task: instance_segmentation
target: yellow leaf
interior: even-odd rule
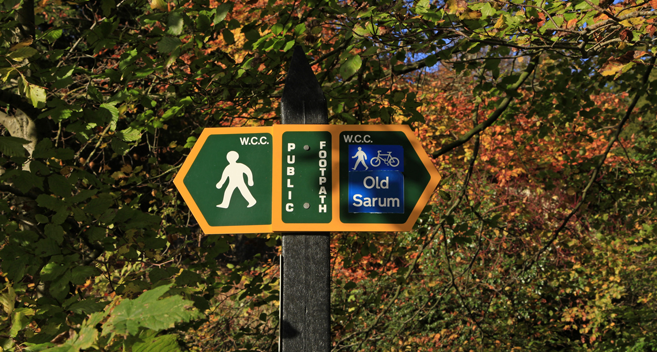
[[[5,82],[8,81],[7,80],[13,72],[17,70],[12,67],[7,67],[5,68],[0,68],[0,77],[4,83]]]
[[[459,19],[468,20],[472,20],[481,18],[482,15],[480,11],[468,11],[463,14],[464,15],[458,16],[461,18]]]
[[[9,51],[14,51],[19,49],[23,47],[26,47],[32,44],[34,39],[30,38],[29,39],[22,41],[10,47]]]
[[[500,16],[500,17],[497,21],[494,26],[495,29],[499,29],[503,27],[505,23],[504,18],[504,16]]]
[[[150,7],[151,5],[151,9],[155,9],[164,11],[168,9],[168,6],[166,1],[164,0],[151,0]]]

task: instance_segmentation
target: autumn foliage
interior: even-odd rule
[[[331,235],[332,350],[337,351],[496,351],[504,350],[655,351],[655,229],[657,136],[654,63],[655,1],[431,1],[178,1],[10,1],[0,3],[0,304],[0,351],[268,351],[277,350],[280,234],[205,236],[171,182],[203,128],[271,125],[280,122],[279,103],[293,46],[302,45],[326,96],[331,124],[410,124],[443,178],[413,231],[406,233],[336,233]]]

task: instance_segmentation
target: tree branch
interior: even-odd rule
[[[560,225],[553,233],[551,237],[545,245],[538,251],[534,257],[523,265],[521,274],[525,272],[535,264],[545,252],[555,241],[568,224],[570,220],[579,210],[585,201],[589,191],[599,174],[613,145],[617,142],[622,131],[624,124],[628,121],[633,109],[644,92],[650,75],[655,65],[657,57],[653,56],[643,77],[641,84],[638,89],[623,118],[618,125],[602,155],[601,159],[593,172],[581,194],[580,200],[567,216],[563,220]]]
[[[487,120],[476,126],[470,131],[457,140],[443,147],[439,150],[433,153],[432,156],[434,158],[438,157],[462,145],[468,141],[474,136],[482,132],[496,121],[504,112],[508,107],[513,98],[510,93],[517,91],[519,88],[534,70],[539,60],[540,54],[535,54],[525,69],[519,77],[515,84],[514,84],[507,89],[506,96],[498,105],[495,111],[490,114]]]

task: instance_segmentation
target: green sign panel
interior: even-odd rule
[[[271,207],[272,201],[272,149],[273,141],[271,133],[243,133],[241,134],[216,134],[207,136],[183,180],[185,187],[209,226],[270,225],[272,217]]]
[[[282,194],[281,200],[282,218],[283,223],[329,223],[332,219],[332,163],[331,152],[332,136],[330,132],[285,132],[282,136],[283,161],[281,180]]]

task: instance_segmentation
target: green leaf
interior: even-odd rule
[[[181,351],[179,346],[177,342],[177,335],[163,335],[163,336],[147,338],[143,339],[143,342],[139,342],[134,344],[132,348],[132,352],[176,352]]]
[[[77,266],[72,269],[71,276],[71,281],[73,284],[80,285],[84,284],[89,277],[93,277],[99,274],[99,270],[97,268],[89,266]]]
[[[18,49],[8,54],[7,57],[15,61],[21,61],[30,57],[34,55],[39,52],[37,50],[31,47],[27,46]]]
[[[168,291],[171,285],[165,285],[146,292],[134,300],[124,300],[118,305],[114,309],[110,317],[104,325],[102,335],[106,335],[112,333],[123,335],[129,334],[136,335],[141,327],[158,331],[174,327],[176,323],[185,322],[199,318],[203,315],[193,308],[193,301],[185,300],[179,296],[171,296],[160,300],[159,298]]]
[[[92,325],[87,320],[82,326],[80,330],[79,334],[73,344],[74,351],[78,351],[82,349],[86,349],[91,347],[96,342],[99,333],[95,326],[97,323]],[[102,316],[102,314],[96,313],[96,316]]]
[[[94,299],[90,298],[73,304],[67,309],[77,314],[89,314],[101,311],[107,306],[108,302],[98,302]]]
[[[40,214],[35,214],[35,219],[41,224],[45,224],[49,222],[50,221],[49,218],[44,215]]]
[[[228,29],[224,29],[222,32],[222,35],[227,45],[232,45],[235,41],[233,33]]]
[[[7,315],[11,315],[14,309],[16,297],[15,291],[11,285],[7,285],[0,296],[0,303],[2,306],[4,311]]]
[[[13,186],[22,192],[25,193],[29,192],[32,188],[38,188],[43,190],[43,178],[36,175],[30,172],[25,171],[21,170],[10,170],[6,175],[10,176],[13,183]]]
[[[179,106],[175,106],[170,108],[163,114],[162,119],[162,121],[165,121],[177,115],[181,110],[185,110],[181,107]]]
[[[70,197],[71,195],[72,185],[70,181],[63,176],[59,174],[53,174],[48,177],[48,183],[50,191],[56,195],[62,197]]]
[[[164,37],[159,43],[158,41],[157,48],[158,52],[165,54],[171,53],[172,52],[179,47],[182,43],[178,38],[172,37]]]
[[[37,198],[37,204],[41,207],[43,207],[54,211],[58,211],[66,207],[66,203],[65,203],[61,200],[49,195],[44,194],[40,194]]]
[[[197,31],[202,32],[204,32],[210,30],[210,20],[207,15],[201,14],[197,17],[196,23],[196,27]]]
[[[34,253],[41,257],[46,257],[58,254],[62,253],[61,252],[59,244],[53,239],[49,238],[45,238],[47,239],[42,239],[37,242],[34,246]]]
[[[28,92],[29,92],[28,96],[32,104],[36,108],[44,108],[46,101],[46,92],[44,88],[34,85],[30,84],[28,87]]]
[[[29,323],[30,319],[21,311],[16,311],[12,317],[12,325],[9,334],[12,338],[15,338],[22,329]]]
[[[189,270],[184,270],[176,279],[176,284],[180,286],[195,286],[197,283],[205,281],[202,276],[197,273],[194,272]]]
[[[101,6],[103,11],[103,15],[106,17],[110,17],[112,10],[116,9],[116,5],[115,0],[103,0]]]
[[[49,30],[44,34],[43,39],[47,40],[51,44],[62,36],[64,30],[60,29],[51,29],[53,30]]]
[[[217,7],[215,10],[214,24],[217,24],[224,20],[227,15],[231,9],[232,5],[231,3],[226,3]]]
[[[427,67],[431,67],[435,65],[438,61],[436,56],[432,54],[432,55],[427,56],[425,59],[425,63]]]
[[[496,11],[491,5],[490,3],[485,3],[481,8],[480,10],[482,14],[482,19],[486,19],[488,17],[495,15]]]
[[[361,67],[362,61],[359,55],[353,55],[344,62],[340,68],[340,73],[343,79],[347,79],[356,73]]]
[[[109,121],[111,125],[111,130],[115,130],[116,128],[116,124],[119,118],[119,111],[115,104],[110,104],[106,103],[100,105],[101,112],[105,120]]]
[[[63,228],[61,226],[53,224],[47,224],[45,227],[44,231],[46,235],[47,236],[52,239],[59,245],[61,245],[63,241],[65,233]]]
[[[184,23],[182,14],[178,11],[174,11],[174,12],[169,13],[168,20],[168,28],[167,33],[172,35],[177,36],[181,34],[183,29]]]
[[[295,44],[295,41],[293,40],[289,41],[288,41],[285,46],[283,50],[285,52],[289,51]]]
[[[23,145],[31,143],[30,141],[17,137],[4,136],[0,136],[0,152],[6,155],[11,157],[16,156],[26,156],[26,151]]]
[[[49,291],[52,296],[59,301],[63,302],[65,298],[69,291],[70,273],[69,271],[66,271],[61,277],[51,284]]]
[[[139,130],[129,127],[126,129],[118,132],[116,135],[124,141],[129,142],[138,141],[141,137],[141,133]]]
[[[85,212],[95,215],[100,215],[105,211],[113,204],[113,200],[109,197],[104,196],[91,200],[84,209]]]
[[[274,35],[279,35],[283,30],[284,29],[283,24],[279,23],[277,23],[272,26],[271,30]]]

